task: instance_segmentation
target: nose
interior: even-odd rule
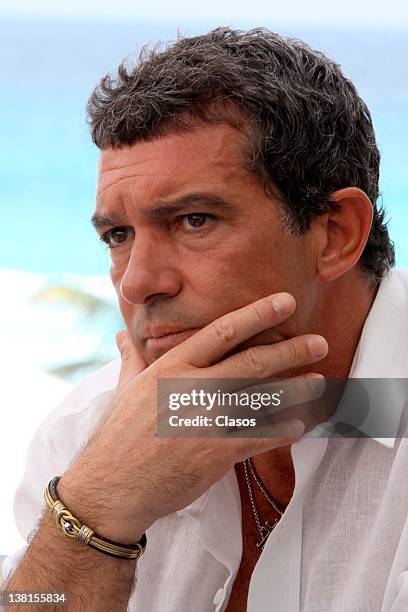
[[[180,274],[176,267],[177,258],[171,247],[162,236],[153,235],[138,235],[133,244],[130,256],[120,282],[120,293],[126,302],[132,304],[148,304],[177,295],[181,288],[181,281]]]

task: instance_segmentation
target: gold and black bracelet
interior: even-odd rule
[[[65,535],[76,540],[99,550],[105,554],[115,557],[130,559],[138,559],[144,552],[147,542],[147,538],[145,532],[137,543],[131,545],[118,543],[103,537],[96,533],[77,518],[73,516],[58,497],[57,487],[60,478],[58,475],[51,480],[45,490],[44,495],[46,503],[51,510],[57,525]]]

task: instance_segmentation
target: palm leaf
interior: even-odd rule
[[[87,316],[92,316],[102,311],[112,313],[116,313],[116,307],[107,301],[81,289],[76,288],[64,285],[52,285],[44,288],[33,297],[34,301],[41,303],[53,301],[59,301],[79,309]]]
[[[75,324],[75,328],[80,330],[85,328],[86,333],[96,334],[98,340],[91,354],[75,356],[65,363],[59,359],[47,368],[47,372],[74,383],[82,376],[101,367],[113,359],[116,355],[114,336],[115,332],[123,326],[120,314],[116,304],[108,301],[80,288],[61,284],[45,286],[31,299],[35,302],[41,304],[59,304],[70,307],[79,314],[79,319]]]
[[[46,371],[50,374],[58,376],[64,378],[71,378],[80,371],[85,370],[95,370],[105,365],[109,360],[100,359],[95,357],[87,360],[70,363],[57,366],[48,367]]]

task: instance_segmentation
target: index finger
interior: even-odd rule
[[[206,367],[217,362],[226,354],[242,342],[261,332],[278,324],[284,320],[295,310],[296,305],[295,298],[290,294],[285,292],[270,295],[235,311],[226,314],[215,320],[186,340],[176,348],[178,356],[186,362],[196,367]]]

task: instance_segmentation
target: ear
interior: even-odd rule
[[[360,189],[353,187],[347,187],[339,190],[330,195],[330,201],[335,203],[335,209],[312,219],[311,226],[318,237],[316,257],[317,271],[322,281],[332,281],[346,273],[358,262],[366,244],[372,224],[373,214],[373,207],[367,195]]]

